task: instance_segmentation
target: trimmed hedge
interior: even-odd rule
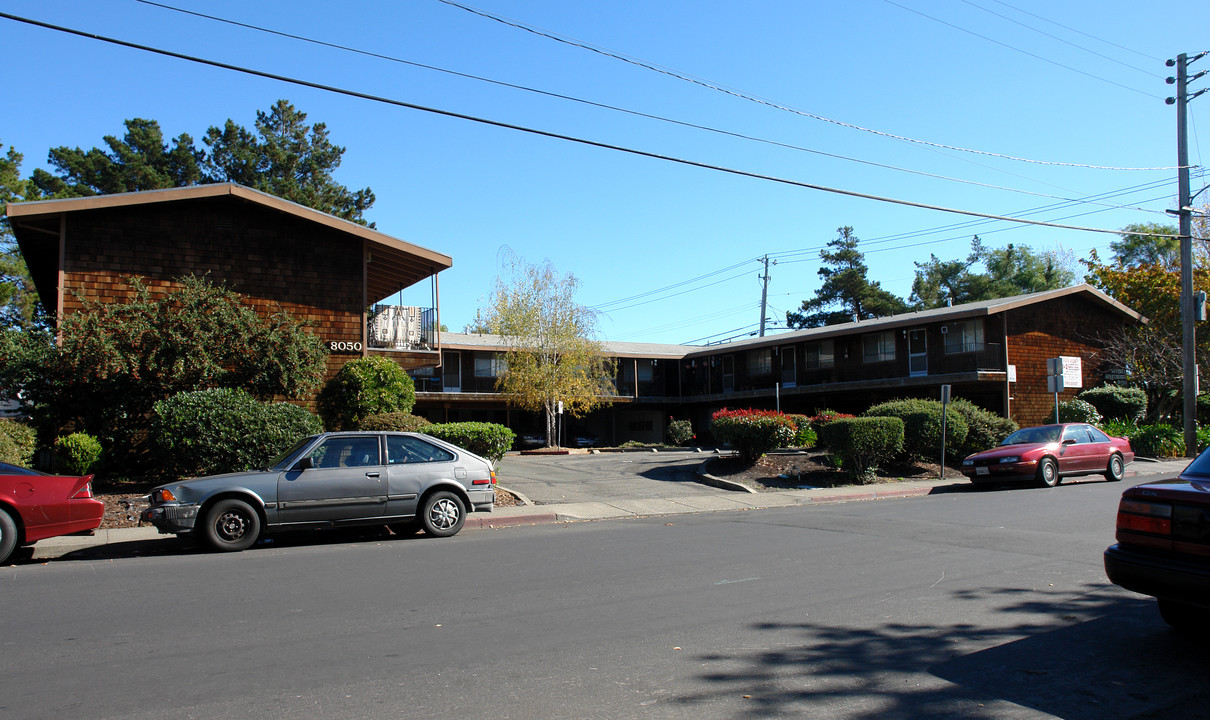
[[[286,403],[262,403],[240,389],[212,389],[181,393],[156,403],[150,433],[150,443],[165,472],[177,477],[186,477],[240,471],[262,466],[303,437],[321,432],[322,424],[317,416],[305,409]]]
[[[1147,408],[1147,394],[1142,388],[1107,385],[1082,391],[1076,396],[1080,400],[1090,403],[1105,420],[1119,420],[1136,422],[1145,416]],[[1201,403],[1199,396],[1199,411]]]
[[[949,404],[950,418],[955,413],[961,415],[968,425],[968,434],[960,446],[955,448],[955,457],[962,457],[994,447],[1000,444],[1006,436],[1019,429],[1018,423],[980,407],[965,399],[954,399]]]
[[[9,419],[0,419],[0,461],[25,467],[32,467],[37,442],[35,430],[25,424]]]
[[[357,358],[349,362],[325,385],[318,398],[318,412],[328,430],[352,430],[358,428],[362,419],[371,415],[397,412],[410,413],[415,403],[415,387],[412,379],[396,362],[384,357]]]
[[[779,412],[759,410],[729,410],[725,408],[712,414],[711,429],[717,442],[729,444],[745,462],[754,462],[766,453],[777,448],[789,445],[795,437],[796,427],[789,417]]]
[[[99,440],[89,434],[77,432],[56,439],[53,446],[55,467],[56,472],[65,472],[71,475],[81,476],[87,474],[92,467],[99,461],[102,453],[102,446]]]
[[[902,452],[905,435],[905,422],[899,417],[871,417],[837,419],[821,427],[819,432],[820,438],[841,462],[841,467],[850,472],[855,479],[863,483],[871,481],[880,465]]]
[[[943,408],[940,401],[921,399],[905,399],[881,403],[868,409],[862,416],[869,417],[898,417],[904,422],[903,454],[915,459],[937,458],[941,450]],[[945,442],[947,455],[958,458],[969,431],[969,427],[962,413],[954,412],[945,414]]]
[[[360,430],[380,431],[426,432],[428,427],[432,425],[430,421],[422,417],[403,412],[393,412],[371,415],[361,420],[359,426]]]
[[[837,419],[841,419],[854,418],[852,414],[842,413],[828,409],[821,410],[817,409],[816,414],[807,418],[808,424],[808,428],[816,434],[815,442],[815,446],[821,448],[826,448],[826,439],[820,432],[823,426]]]
[[[516,436],[509,428],[495,423],[473,422],[461,422],[457,423],[433,424],[422,428],[422,432],[455,445],[494,462],[499,462],[513,445]]]

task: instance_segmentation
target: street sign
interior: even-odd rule
[[[1048,359],[1047,364],[1048,376],[1061,377],[1062,384],[1058,388],[1082,388],[1082,359],[1077,357],[1060,356],[1062,357]],[[1050,390],[1048,381],[1048,392],[1054,392],[1058,390]]]

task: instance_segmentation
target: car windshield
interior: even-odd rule
[[[1044,444],[1058,442],[1061,426],[1050,426],[1032,427],[1019,430],[1009,435],[1001,444],[1003,446],[1019,444]]]
[[[298,453],[315,440],[315,436],[308,436],[298,441],[290,448],[277,456],[268,463],[266,470],[277,472],[281,472],[286,470],[291,465],[294,458]]]

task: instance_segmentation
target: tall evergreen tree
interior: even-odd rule
[[[200,166],[203,154],[194,148],[192,138],[184,132],[167,144],[157,121],[136,118],[125,121],[126,133],[121,139],[111,135],[103,137],[109,151],[94,147],[88,151],[62,146],[50,150],[48,160],[55,169],[56,175],[40,168],[35,170],[31,179],[36,196],[55,198],[78,197],[179,187],[199,183],[202,177]]]
[[[828,243],[828,248],[819,253],[824,265],[817,272],[824,282],[813,298],[802,302],[799,312],[787,312],[787,323],[792,329],[812,328],[886,316],[907,311],[908,307],[904,301],[868,278],[868,268],[858,247],[860,242],[853,232],[853,227],[838,228],[839,237]]]
[[[10,146],[6,153],[0,157],[0,330],[11,328],[22,329],[34,327],[37,323],[37,295],[27,267],[8,224],[5,209],[6,203],[24,200],[27,193],[27,182],[20,177],[20,166],[23,160],[23,155]]]
[[[333,180],[332,174],[340,165],[345,148],[331,143],[326,125],[322,123],[306,124],[307,115],[285,100],[279,100],[266,112],[258,110],[254,133],[228,119],[222,128],[210,127],[202,141],[210,148],[204,164],[207,182],[234,182],[365,225],[363,215],[373,204],[375,197],[369,187],[354,192]]]

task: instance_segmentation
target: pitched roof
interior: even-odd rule
[[[693,354],[700,355],[715,352],[722,348],[752,348],[776,345],[808,339],[824,339],[837,336],[886,330],[926,323],[949,322],[978,317],[985,317],[1061,298],[1078,295],[1120,314],[1133,321],[1146,322],[1145,317],[1087,283],[1058,289],[899,314],[886,317],[794,331],[761,337],[750,338],[693,350]]]
[[[218,183],[167,189],[102,195],[88,197],[11,203],[7,204],[7,216],[24,254],[37,256],[39,253],[26,253],[26,246],[35,244],[46,233],[59,234],[59,218],[71,213],[226,197],[290,215],[368,241],[373,260],[367,269],[371,301],[387,297],[398,290],[401,284],[406,287],[452,266],[452,259],[446,255],[387,235],[362,225],[234,183]]]
[[[724,353],[736,349],[748,349],[785,344],[803,340],[819,339],[919,325],[925,323],[952,322],[970,318],[991,316],[1012,310],[1074,295],[1082,296],[1133,321],[1147,322],[1145,317],[1090,285],[1082,284],[1064,288],[901,314],[886,317],[744,339],[728,343],[706,346],[604,341],[605,353],[614,357],[676,358]],[[509,348],[499,335],[451,333],[445,332],[441,334],[441,346],[447,349],[487,350],[503,351]]]

